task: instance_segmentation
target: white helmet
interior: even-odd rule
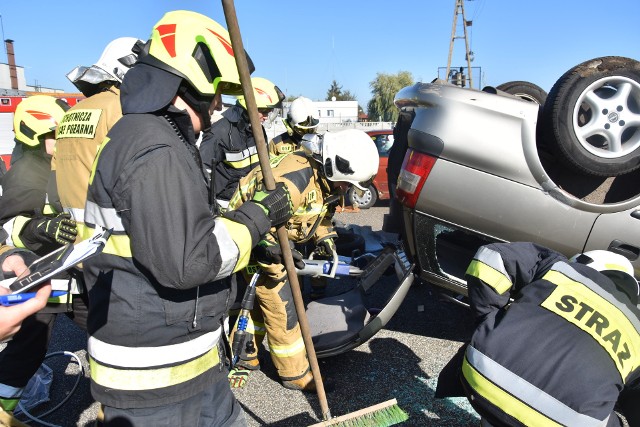
[[[305,97],[297,97],[291,104],[287,116],[287,121],[290,128],[301,136],[310,133],[315,133],[319,120],[314,115],[314,109],[312,101]]]
[[[361,190],[365,190],[370,186],[378,171],[379,163],[379,155],[374,142],[364,131],[353,129],[348,129],[336,132],[328,132],[322,135],[312,134],[304,135],[301,145],[306,153],[321,163],[326,178],[332,181],[340,181],[349,182]]]
[[[90,67],[80,66],[75,68],[67,74],[67,78],[86,96],[90,96],[98,91],[98,84],[109,81],[120,84],[125,74],[136,61],[143,42],[133,37],[121,37],[112,41],[106,46],[97,62]]]
[[[630,261],[624,256],[605,250],[593,250],[573,256],[570,261],[586,265],[600,272],[612,280],[620,291],[624,292],[631,300],[634,304],[638,304],[640,289],[638,283],[634,277],[634,269]]]

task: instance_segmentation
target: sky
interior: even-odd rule
[[[392,74],[408,70],[416,81],[428,82],[445,74],[438,70],[447,66],[456,6],[456,0],[406,0],[386,1],[324,0],[317,2],[294,0],[237,0],[235,5],[243,43],[257,68],[253,75],[270,79],[288,96],[305,96],[315,100],[324,100],[333,80],[353,94],[364,108],[371,97],[371,83],[379,73]],[[548,92],[563,73],[584,61],[601,56],[624,56],[640,60],[640,0],[464,0],[465,18],[473,24],[466,30],[473,55],[474,87],[495,86],[509,81],[522,80],[536,84]],[[138,0],[103,2],[83,1],[0,0],[0,10],[3,39],[13,39],[16,63],[24,67],[27,84],[51,87],[69,92],[78,92],[64,76],[77,65],[91,65],[98,59],[104,47],[115,38],[126,36],[148,39],[153,26],[167,11],[181,9],[197,11],[210,17],[227,27],[221,1],[169,0]],[[453,43],[451,67],[466,66],[462,21],[462,14],[458,16],[454,34],[459,37]],[[8,62],[3,44],[0,62]]]

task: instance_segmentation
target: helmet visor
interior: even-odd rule
[[[298,123],[294,126],[297,128],[301,130],[303,134],[310,133],[314,133],[315,129],[318,125],[319,124],[319,120],[312,117],[313,116],[308,116],[306,120]]]

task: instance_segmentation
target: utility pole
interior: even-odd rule
[[[467,26],[471,26],[471,22],[467,21],[466,18],[464,8],[464,0],[455,0],[455,5],[452,28],[446,74],[446,78],[449,79],[449,74],[451,71],[451,65],[454,43],[456,39],[464,38],[465,42],[465,58],[467,62],[467,71],[469,82],[469,87],[473,88],[473,83],[471,63],[473,54],[469,48],[469,41],[467,33]],[[460,13],[462,17],[463,36],[457,35],[457,20]]]

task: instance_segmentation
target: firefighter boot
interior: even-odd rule
[[[315,393],[317,392],[312,372],[309,370],[300,378],[292,380],[282,380],[282,383],[285,388],[293,390],[299,390],[304,392]]]

